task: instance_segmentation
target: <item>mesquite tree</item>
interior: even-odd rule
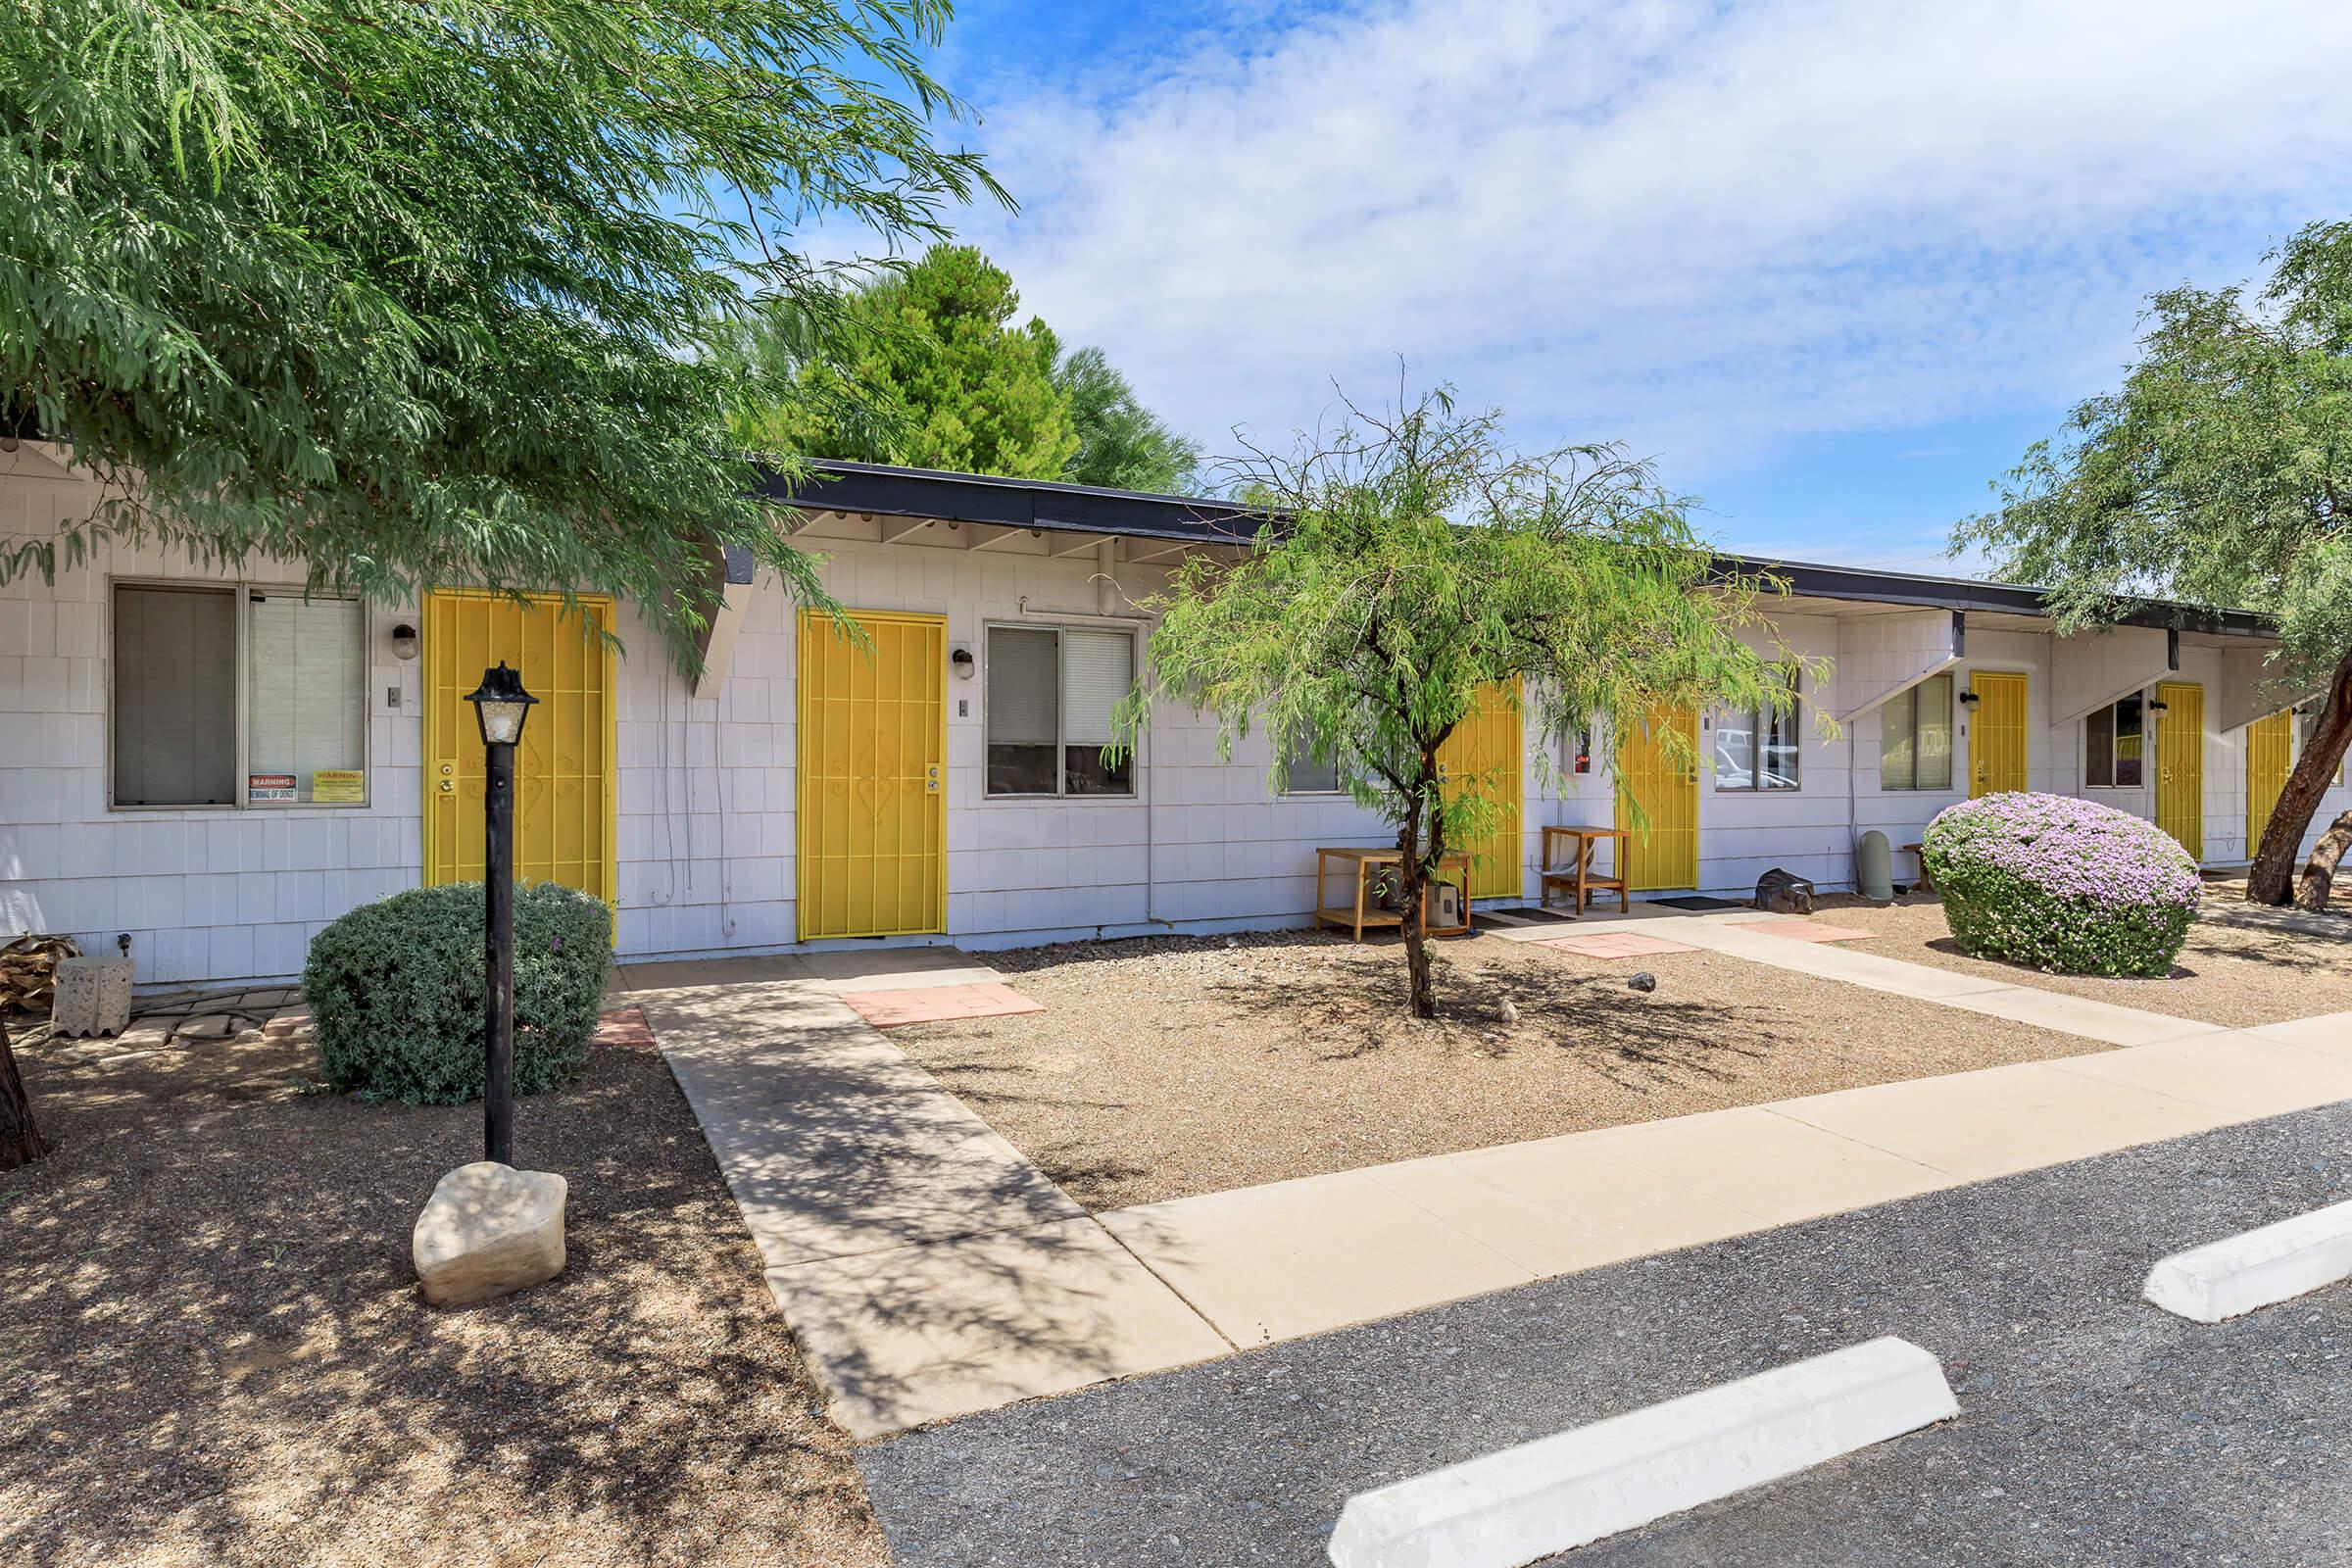
[[[1000,193],[973,155],[936,144],[931,127],[959,109],[928,72],[949,10],[944,0],[650,0],[619,6],[554,0],[348,0],[332,5],[143,4],[130,0],[17,0],[0,10],[0,414],[71,443],[73,459],[106,481],[108,502],[59,533],[0,543],[0,578],[74,564],[106,537],[157,540],[222,566],[259,557],[308,564],[314,583],[394,598],[435,582],[610,590],[680,634],[708,610],[706,539],[744,546],[809,601],[824,603],[810,557],[792,548],[728,436],[728,416],[793,395],[780,367],[727,365],[697,350],[756,307],[789,299],[820,321],[839,297],[806,230],[827,223],[832,256],[862,226],[881,252],[942,234],[947,210]]]
[[[1223,748],[1254,726],[1269,735],[1277,790],[1294,755],[1331,762],[1352,798],[1394,823],[1402,859],[1399,893],[1412,1010],[1436,1015],[1423,893],[1448,852],[1490,827],[1499,808],[1485,780],[1443,780],[1440,751],[1491,691],[1516,692],[1531,734],[1555,735],[1592,722],[1621,734],[1655,710],[1717,703],[1785,711],[1792,698],[1770,666],[1784,657],[1757,611],[1764,580],[1722,574],[1689,523],[1690,501],[1660,488],[1651,467],[1609,446],[1585,446],[1525,458],[1505,449],[1496,414],[1459,415],[1444,388],[1379,416],[1352,407],[1339,431],[1280,458],[1257,452],[1236,464],[1240,490],[1264,509],[1265,526],[1237,564],[1191,560],[1142,608],[1154,618],[1144,677],[1119,713],[1123,743],[1132,744],[1155,699],[1170,698],[1216,718]]]
[[[2246,893],[2251,902],[2325,907],[2335,868],[2352,840],[2352,811],[2336,819],[2296,880],[2293,857],[2352,740],[2352,221],[2308,225],[2272,255],[2272,277],[2259,289],[2180,287],[2153,297],[2145,320],[2140,357],[2118,391],[2080,404],[2058,441],[2038,443],[1995,488],[2000,505],[1958,527],[1954,546],[1983,545],[2006,576],[2049,584],[2062,631],[2111,622],[2147,596],[2175,598],[2205,609],[2257,609],[2277,617],[2281,647],[2269,674],[2280,705],[2300,699],[2311,711],[2307,740],[2262,835]]]

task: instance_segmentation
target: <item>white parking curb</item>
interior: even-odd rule
[[[1888,1336],[1491,1454],[1348,1498],[1328,1547],[1336,1568],[1512,1568],[1788,1475],[1829,1459],[1953,1416],[1959,1408],[1933,1354]]]
[[[2352,1200],[2323,1208],[2166,1257],[2153,1267],[2142,1290],[2145,1300],[2197,1323],[2215,1323],[2352,1277]]]

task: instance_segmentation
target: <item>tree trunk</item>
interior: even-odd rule
[[[2338,816],[2318,842],[2299,881],[2294,902],[2298,907],[2316,912],[2326,910],[2329,901],[2333,876],[2348,848],[2352,848],[2352,810]]]
[[[1426,927],[1425,895],[1427,883],[1419,841],[1420,813],[1417,806],[1409,811],[1398,841],[1400,853],[1400,909],[1407,961],[1410,1004],[1415,1015],[1426,1020],[1437,1016]]]
[[[5,1022],[0,1020],[0,1170],[12,1169],[41,1159],[51,1149],[38,1133],[11,1046]]]
[[[2324,840],[2304,869],[2299,889],[2294,882],[2293,865],[2299,844],[2352,743],[2352,654],[2348,654],[2334,670],[2329,691],[2309,738],[2265,827],[2248,880],[2246,898],[2251,903],[2280,906],[2293,902],[2308,907],[2324,907],[2336,862],[2343,853],[2343,845],[2322,862],[2328,840]]]

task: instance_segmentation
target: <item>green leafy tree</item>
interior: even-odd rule
[[[1080,444],[1067,400],[1054,377],[1059,344],[1041,320],[1014,323],[1020,301],[1010,277],[972,247],[942,243],[907,268],[891,270],[842,299],[822,343],[831,353],[809,354],[808,318],[796,309],[778,312],[721,359],[732,364],[767,362],[796,368],[793,382],[780,399],[737,416],[738,438],[762,450],[1030,478],[1058,478]]]
[[[1994,486],[1999,505],[1956,528],[1954,547],[1983,546],[2005,575],[2049,584],[2062,630],[2108,624],[2146,596],[2168,597],[2209,610],[2257,609],[2277,616],[2281,643],[2271,683],[2281,702],[2320,694],[2307,743],[2264,830],[2247,888],[2250,901],[2324,908],[2334,871],[2352,839],[2352,812],[2336,819],[2296,878],[2293,857],[2352,741],[2352,222],[2306,226],[2273,254],[2267,283],[2209,290],[2184,285],[2154,296],[2145,317],[2139,357],[2117,391],[2079,404],[2058,439],[2032,447],[2019,466]]]
[[[682,631],[703,613],[701,559],[710,539],[746,546],[810,600],[822,599],[809,558],[787,547],[725,437],[728,412],[776,402],[777,377],[730,373],[700,349],[708,329],[765,298],[830,312],[825,273],[787,240],[812,213],[855,220],[887,241],[939,234],[938,209],[998,192],[973,155],[934,145],[929,116],[956,107],[921,64],[949,14],[943,0],[661,0],[616,7],[557,0],[356,0],[308,6],[113,0],[17,0],[0,14],[0,395],[107,482],[108,502],[70,529],[0,553],[0,579],[76,562],[103,536],[161,539],[223,565],[266,555],[309,562],[315,583],[389,597],[427,583],[592,587],[621,594]]]
[[[1190,560],[1144,608],[1158,620],[1147,646],[1145,677],[1120,710],[1122,745],[1132,745],[1155,700],[1172,699],[1216,718],[1222,747],[1256,725],[1270,738],[1277,790],[1294,754],[1331,762],[1355,801],[1382,813],[1396,829],[1411,1007],[1423,1018],[1437,1013],[1422,898],[1445,854],[1493,826],[1495,779],[1441,781],[1440,749],[1492,690],[1513,690],[1535,733],[1557,734],[1595,720],[1622,734],[1659,709],[1723,704],[1786,711],[1792,698],[1770,664],[1786,657],[1757,609],[1770,581],[1723,574],[1689,523],[1690,501],[1661,489],[1650,466],[1609,446],[1584,446],[1531,458],[1505,450],[1495,414],[1458,415],[1444,389],[1384,416],[1355,411],[1335,436],[1287,456],[1245,459],[1238,488],[1271,503],[1267,529],[1235,565]],[[1670,728],[1670,749],[1690,749]]]
[[[1140,403],[1129,381],[1097,347],[1085,347],[1067,356],[1055,370],[1055,382],[1067,400],[1079,444],[1062,476],[1074,483],[1157,493],[1175,493],[1197,487],[1196,472],[1200,457],[1199,446],[1172,430]]]

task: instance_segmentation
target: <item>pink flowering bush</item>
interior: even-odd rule
[[[2163,976],[2170,971],[2197,906],[2202,884],[2194,861],[2171,836],[2142,818],[2092,802],[2045,794],[2000,793],[1955,805],[1937,815],[1923,835],[1923,858],[1959,946],[1970,955],[2015,962],[2051,972],[2110,976]]]

